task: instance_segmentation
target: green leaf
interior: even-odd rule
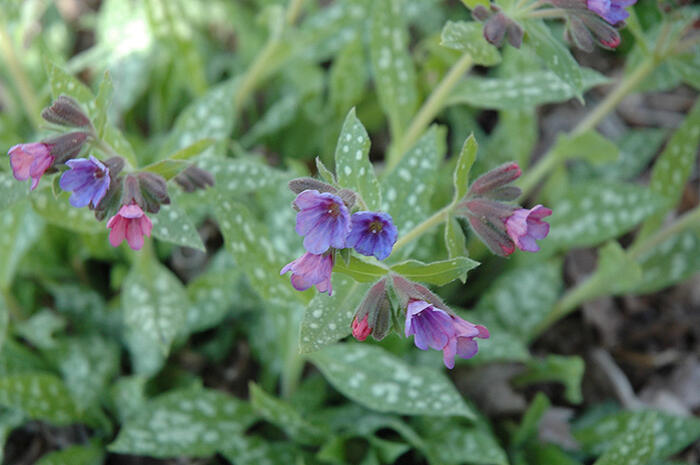
[[[105,132],[105,128],[108,123],[108,112],[112,97],[113,91],[113,86],[111,77],[108,71],[105,71],[104,76],[99,88],[98,93],[94,100],[95,104],[95,116],[93,124],[99,136],[103,137]]]
[[[464,463],[490,465],[509,465],[507,454],[500,445],[497,439],[486,422],[480,418],[472,424],[467,425],[455,419],[448,419],[439,421],[426,417],[423,421],[423,431],[419,432],[426,440],[426,449],[432,458],[429,463],[438,463],[442,465],[459,465]]]
[[[253,302],[248,302],[243,298],[241,290],[243,275],[238,269],[232,270],[212,270],[198,276],[187,285],[187,292],[189,297],[190,305],[187,315],[186,328],[188,332],[195,332],[215,327],[229,314],[239,309],[253,306]],[[235,301],[235,306],[231,304]]]
[[[233,436],[226,439],[225,450],[221,451],[222,455],[230,462],[236,465],[285,464],[297,463],[298,454],[293,445],[290,441],[278,442],[273,442],[258,436]]]
[[[415,260],[408,260],[391,266],[392,271],[400,274],[409,279],[440,286],[447,284],[457,279],[466,282],[466,276],[468,271],[478,266],[480,263],[465,257],[457,257],[451,259],[429,263],[428,264]]]
[[[370,141],[363,124],[357,119],[354,108],[348,113],[339,136],[335,153],[336,171],[339,185],[357,192],[364,201],[368,210],[376,211],[380,209],[381,203],[381,191],[373,167],[368,157],[370,146]]]
[[[182,284],[169,270],[157,262],[144,255],[128,274],[123,286],[122,304],[126,326],[131,333],[136,334],[147,344],[157,347],[162,355],[167,355],[174,339],[184,323],[188,303]]]
[[[91,234],[104,234],[108,231],[104,223],[97,220],[92,211],[87,208],[75,208],[69,204],[70,193],[66,192],[61,193],[58,198],[54,197],[49,189],[43,189],[32,194],[31,198],[33,204],[34,210],[48,222],[66,229],[72,231]]]
[[[342,260],[336,260],[335,266],[333,271],[341,273],[351,277],[358,282],[365,283],[375,282],[379,278],[387,274],[388,270],[382,267],[373,264],[351,255],[347,264]]]
[[[455,189],[455,200],[461,200],[466,194],[469,187],[469,176],[471,168],[476,159],[478,147],[476,140],[472,133],[465,141],[461,150],[453,176],[453,181]]]
[[[448,21],[442,29],[440,45],[455,50],[461,51],[469,54],[475,63],[484,66],[493,66],[501,62],[501,58],[498,49],[493,45],[487,42],[483,35],[483,25],[478,22],[473,22],[457,21],[459,22]]]
[[[97,443],[84,446],[82,445],[73,445],[59,451],[51,452],[42,456],[36,463],[36,465],[99,465],[103,463],[104,451]]]
[[[398,140],[405,129],[416,108],[417,102],[416,76],[411,56],[408,50],[408,34],[403,19],[401,0],[386,0],[373,5],[371,12],[370,39],[370,54],[376,91],[381,105],[388,118],[392,139]]]
[[[132,146],[122,133],[118,129],[111,125],[107,124],[104,129],[104,133],[102,138],[107,144],[113,148],[115,152],[126,159],[132,166],[136,167],[140,165]]]
[[[64,330],[66,326],[66,320],[48,309],[44,309],[32,315],[29,319],[19,322],[16,326],[15,331],[17,335],[21,336],[31,344],[43,350],[48,350],[53,349],[57,345],[56,334]]]
[[[87,107],[92,115],[95,107],[93,102],[94,98],[92,91],[84,84],[79,80],[68,73],[64,69],[45,58],[44,64],[48,77],[52,98],[55,99],[61,95],[70,96]]]
[[[582,400],[581,383],[585,368],[584,360],[576,356],[567,357],[555,355],[550,355],[543,359],[532,359],[527,364],[527,370],[523,373],[517,376],[513,381],[515,386],[525,386],[536,383],[555,381],[561,382],[565,387],[565,391],[564,395],[567,401],[578,405]]]
[[[167,158],[150,164],[144,167],[142,171],[148,171],[163,176],[167,181],[173,178],[186,168],[192,164],[186,161],[197,156],[212,146],[216,142],[212,139],[202,139],[186,147],[179,150]]]
[[[4,297],[0,294],[0,354],[2,353],[2,349],[5,343],[7,335],[9,323],[9,309],[6,301]],[[0,448],[1,450],[1,443]]]
[[[337,182],[334,174],[327,168],[319,157],[316,157],[315,162],[316,167],[319,174],[324,181],[333,185],[337,184]]]
[[[354,401],[374,410],[410,415],[463,416],[472,419],[474,414],[461,397],[449,380],[436,370],[428,368],[409,365],[377,346],[349,343],[330,346],[309,356],[311,360],[335,388]]]
[[[169,205],[163,205],[158,214],[152,215],[151,218],[153,225],[152,233],[155,238],[181,246],[195,249],[205,251],[205,247],[200,237],[196,227],[186,212],[173,203]]]
[[[491,336],[487,339],[479,339],[478,344],[479,350],[478,355],[470,359],[465,359],[457,358],[456,363],[468,365],[483,365],[496,362],[525,362],[531,358],[530,353],[521,333],[511,332],[497,325],[487,325]],[[474,312],[470,312],[459,315],[475,324],[486,323],[471,316]]]
[[[329,96],[330,102],[336,112],[342,115],[347,109],[352,107],[361,101],[363,96],[368,79],[368,74],[362,41],[359,37],[347,44],[338,54],[335,58],[331,67],[329,75]]]
[[[306,420],[300,413],[287,403],[268,394],[254,383],[249,384],[250,401],[254,411],[266,420],[278,426],[286,432],[289,437],[302,444],[311,445],[318,445],[323,441],[327,434],[324,430]]]
[[[619,150],[616,144],[603,136],[595,130],[588,131],[571,136],[563,134],[559,135],[552,150],[560,160],[583,159],[595,164],[600,164],[617,160],[619,156]]]
[[[449,259],[460,257],[464,257],[468,256],[468,251],[466,245],[466,238],[462,229],[462,228],[454,216],[449,216],[445,224],[445,228],[444,239]],[[464,280],[466,280],[466,275],[464,275]]]
[[[11,174],[0,171],[0,212],[12,206],[29,195],[30,191],[30,183],[17,181]]]
[[[643,465],[649,462],[654,453],[654,425],[655,423],[653,414],[647,416],[640,426],[632,430],[628,430],[619,436],[610,447],[593,465]]]
[[[598,283],[596,296],[621,294],[636,287],[642,278],[642,270],[640,265],[631,257],[626,252],[616,241],[611,241],[599,249],[598,266],[594,274],[590,279],[595,279]]]
[[[688,231],[671,237],[638,258],[638,262],[642,269],[642,277],[634,288],[634,292],[645,294],[652,293],[684,280],[700,270],[700,236],[697,231]]]
[[[678,76],[687,84],[697,89],[700,89],[700,46],[696,45],[690,51],[670,58],[668,62],[669,65],[674,74]]]
[[[523,25],[526,31],[526,39],[533,47],[536,54],[540,57],[550,70],[558,76],[563,84],[571,87],[575,95],[580,99],[583,91],[583,79],[581,69],[578,63],[573,57],[567,48],[560,41],[553,37],[547,26],[541,21],[524,21]]]
[[[43,221],[32,210],[27,203],[23,202],[9,209],[0,212],[0,223],[2,227],[2,234],[0,234],[0,248],[3,252],[0,256],[0,288],[6,288],[12,283],[15,272],[21,259],[38,239],[43,229]]]
[[[68,390],[61,380],[55,376],[47,373],[34,372],[26,373],[11,374],[0,378],[0,405],[21,410],[31,419],[42,420],[57,426],[65,426],[81,420],[81,416]]]
[[[113,452],[136,455],[145,455],[158,458],[166,458],[182,456],[195,457],[208,457],[221,450],[226,448],[227,443],[238,437],[256,420],[249,405],[235,398],[215,390],[200,388],[191,388],[182,390],[173,390],[146,403],[133,416],[126,419],[116,439],[107,449]]]
[[[468,8],[473,9],[477,6],[480,5],[484,6],[488,8],[490,4],[489,0],[462,0],[462,3],[468,7]]]
[[[542,417],[551,406],[549,399],[542,392],[538,392],[523,416],[522,420],[512,439],[512,445],[515,447],[522,447],[529,439],[537,434],[538,426]]]
[[[446,101],[446,105],[465,104],[476,107],[506,110],[525,109],[548,103],[562,102],[575,97],[576,93],[572,87],[561,81],[554,72],[546,71],[524,73],[506,78],[483,78],[471,77],[463,80],[455,86]],[[585,68],[581,71],[583,75],[583,91],[604,83],[608,81],[606,77],[595,71]]]
[[[692,417],[678,417],[660,412],[642,411],[623,411],[599,419],[591,424],[579,428],[575,428],[573,432],[574,437],[586,452],[599,455],[611,449],[620,434],[639,430],[651,415],[653,419],[653,459],[660,459],[668,457],[682,450],[700,437],[700,420]]]
[[[601,182],[595,183],[591,182],[581,186],[575,186],[568,190],[565,196],[552,208],[553,213],[549,219],[551,227],[550,232],[543,244],[553,248],[566,248],[595,245],[626,233],[646,218],[658,211],[662,203],[658,196],[646,188],[632,184],[624,183]]]
[[[356,309],[369,288],[369,284],[362,284],[342,275],[334,274],[332,278],[333,293],[330,297],[324,294],[317,294],[311,301],[305,311],[301,325],[299,349],[301,353],[311,353],[336,342],[351,333],[351,323]]]
[[[228,159],[216,159],[212,158],[198,162],[199,167],[208,171],[215,177],[215,184],[214,188],[228,198],[238,196],[288,182],[289,176],[283,172],[272,168],[256,160],[246,158]]]
[[[437,179],[437,169],[445,153],[444,131],[436,126],[432,126],[384,179],[382,183],[383,201],[382,210],[390,213],[401,237],[427,217],[429,210],[429,201],[435,187]]]

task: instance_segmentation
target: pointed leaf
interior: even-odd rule
[[[454,50],[458,50],[469,54],[475,63],[484,66],[493,66],[501,62],[501,58],[498,49],[493,45],[487,42],[483,34],[483,25],[478,22],[473,22],[457,21],[459,22],[448,21],[442,29],[440,45]]]
[[[469,185],[469,176],[471,168],[476,159],[478,147],[476,140],[472,133],[465,141],[459,156],[453,177],[453,181],[455,189],[455,199],[458,200],[462,199],[466,195]]]
[[[465,257],[457,257],[451,259],[429,263],[425,263],[415,260],[408,260],[391,266],[392,271],[400,274],[409,279],[417,281],[441,286],[449,283],[457,279],[466,282],[466,275],[468,271],[478,266],[480,263]]]

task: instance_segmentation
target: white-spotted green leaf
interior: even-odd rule
[[[94,97],[92,91],[84,84],[79,80],[68,73],[62,68],[47,59],[44,64],[47,72],[52,98],[56,99],[59,95],[64,95],[72,97],[83,105],[88,106],[88,110],[90,114],[94,114],[94,105],[93,101]],[[92,106],[88,105],[92,103]]]
[[[301,325],[300,340],[300,353],[308,353],[316,351],[345,337],[351,333],[351,323],[357,307],[369,288],[369,284],[362,284],[340,274],[334,274],[332,278],[333,293],[330,297],[325,294],[317,294],[311,301],[305,311]]]
[[[598,284],[594,290],[595,296],[622,294],[631,289],[634,289],[642,279],[642,270],[640,265],[615,241],[611,241],[599,249],[598,261],[598,265],[594,274],[591,278]],[[595,297],[592,293],[591,297]]]
[[[555,73],[564,84],[571,87],[575,96],[581,98],[583,90],[583,79],[581,69],[578,63],[573,57],[566,46],[559,40],[554,37],[547,26],[541,21],[525,21],[524,25],[526,32],[526,39],[533,47],[535,52],[551,71]]]
[[[112,452],[161,458],[185,456],[192,457],[208,457],[225,448],[228,441],[240,435],[255,421],[255,417],[247,403],[215,390],[199,388],[191,388],[183,390],[173,390],[148,402],[125,421],[116,440],[107,447]]]
[[[50,350],[55,348],[57,344],[56,337],[57,333],[64,331],[66,326],[66,319],[47,309],[44,309],[32,315],[31,317],[16,324],[15,329],[16,334],[24,338],[31,344],[43,350]]]
[[[99,465],[103,463],[104,451],[97,443],[87,445],[74,445],[58,451],[51,452],[42,456],[36,463],[36,465]]]
[[[466,283],[466,276],[468,271],[478,266],[480,263],[465,257],[457,257],[451,259],[429,263],[425,263],[415,260],[408,260],[391,266],[391,270],[411,280],[442,286],[458,279]]]
[[[114,382],[109,391],[111,401],[115,408],[117,416],[122,423],[128,418],[136,415],[146,403],[145,386],[148,380],[145,376],[141,376],[132,375],[121,377]]]
[[[642,277],[634,288],[634,293],[652,293],[684,280],[700,270],[700,234],[696,231],[689,231],[676,235],[663,242],[638,259],[639,264],[642,269]]]
[[[187,309],[187,297],[179,280],[167,269],[159,263],[143,255],[125,278],[123,287],[122,304],[126,326],[128,330],[145,338],[147,342],[158,348],[163,355],[168,355],[172,342],[184,323]]]
[[[651,415],[652,416],[653,444],[653,450],[652,459],[660,459],[669,457],[683,449],[700,437],[700,421],[696,418],[675,416],[660,412],[642,411],[624,411],[608,415],[582,427],[574,428],[573,434],[575,439],[580,443],[584,451],[594,454],[601,454],[610,449],[620,435],[626,432],[638,431]]]
[[[289,177],[283,172],[270,167],[253,159],[243,158],[236,158],[216,159],[212,158],[198,162],[197,166],[210,172],[215,178],[215,189],[228,197],[239,196],[243,194],[278,185],[282,183],[286,183]]]
[[[121,131],[108,123],[104,128],[103,140],[117,153],[128,161],[131,165],[135,167],[140,165],[139,161],[131,145]],[[105,154],[108,156],[111,154]]]
[[[559,135],[552,150],[560,160],[580,159],[586,160],[592,163],[599,164],[615,161],[619,156],[619,150],[616,144],[603,136],[595,130],[590,130],[583,133],[572,136],[566,135]]]
[[[300,96],[296,93],[290,93],[272,104],[249,131],[245,135],[241,140],[241,144],[245,147],[249,147],[262,138],[273,134],[292,123],[299,110],[300,104]]]
[[[536,383],[556,381],[562,383],[565,387],[564,395],[567,401],[571,403],[578,404],[582,401],[581,383],[585,368],[584,360],[577,356],[568,357],[556,355],[550,355],[543,359],[532,359],[527,362],[527,369],[512,380],[515,386],[525,386]]]
[[[212,139],[202,139],[186,147],[179,150],[165,159],[152,163],[144,167],[142,171],[148,171],[159,175],[168,180],[176,176],[183,170],[192,164],[188,160],[197,156],[212,146],[216,142]]]
[[[427,217],[429,202],[435,186],[437,175],[437,168],[445,153],[445,147],[444,130],[433,125],[384,179],[382,183],[382,191],[383,195],[382,210],[391,214],[400,238]]]
[[[485,40],[483,33],[483,25],[478,22],[473,22],[457,21],[459,22],[448,21],[442,30],[440,44],[445,47],[463,52],[469,54],[475,63],[485,66],[493,66],[497,64],[501,61],[500,53],[496,47]]]
[[[465,79],[455,86],[446,101],[446,105],[465,104],[476,107],[509,110],[529,108],[547,103],[563,102],[577,96],[572,87],[560,80],[554,72],[546,71],[524,73],[516,76],[501,78],[482,78],[472,77]],[[608,79],[596,71],[585,68],[581,71],[583,75],[583,90],[605,83]]]
[[[343,1],[330,4],[323,8],[318,8],[316,12],[307,16],[299,28],[299,34],[294,45],[296,51],[306,60],[318,62],[325,61],[333,57],[337,57],[340,50],[347,44],[362,38],[367,19],[370,13],[368,9],[369,4],[363,1]],[[347,106],[343,111],[347,111]]]
[[[349,108],[361,101],[367,84],[368,74],[362,41],[359,37],[357,39],[347,44],[339,53],[335,58],[329,74],[329,97],[331,104],[337,113],[341,115]]]
[[[466,195],[469,185],[469,176],[471,168],[476,159],[478,147],[476,140],[472,133],[465,141],[461,150],[453,176],[453,181],[455,189],[455,199],[460,200]]]
[[[549,235],[543,243],[549,247],[564,248],[595,245],[628,232],[647,217],[657,212],[662,205],[661,199],[650,190],[633,184],[602,182],[598,183],[589,183],[569,189],[563,199],[553,206],[553,214],[548,218],[551,226]]]
[[[434,369],[409,365],[380,347],[366,344],[347,343],[330,346],[310,355],[310,359],[320,370],[328,381],[337,389],[352,400],[373,410],[409,415],[462,416],[474,419],[474,414],[448,379],[438,371]]]
[[[181,246],[193,248],[198,250],[205,251],[205,247],[200,237],[196,227],[186,212],[173,203],[169,205],[163,205],[158,213],[150,216],[153,226],[152,233],[155,238]]]
[[[241,291],[243,275],[238,269],[229,269],[227,270],[213,270],[198,276],[187,285],[187,292],[189,297],[190,305],[187,315],[186,331],[193,332],[204,330],[217,326],[228,314],[234,310],[253,306],[252,301],[247,302],[242,299]]]
[[[30,418],[47,422],[59,426],[69,425],[82,420],[78,409],[63,382],[57,377],[51,374],[38,372],[5,375],[0,380],[0,405],[21,410]]]
[[[472,425],[466,425],[456,421],[433,421],[429,432],[423,433],[428,452],[435,458],[430,463],[439,463],[443,465],[457,465],[465,463],[465,459],[469,463],[485,465],[509,465],[507,455],[488,426],[478,422]]]
[[[408,50],[408,37],[402,9],[402,2],[398,0],[386,0],[374,4],[372,8],[370,32],[370,54],[376,91],[381,105],[386,113],[393,138],[398,139],[402,134],[414,112],[417,102],[416,76],[411,56]]]
[[[632,430],[628,430],[617,437],[610,447],[593,465],[643,465],[649,462],[654,453],[654,414],[649,414],[639,427]]]
[[[255,412],[268,421],[278,426],[297,442],[309,445],[317,445],[321,443],[326,435],[320,427],[309,422],[296,410],[289,404],[267,393],[254,383],[250,383],[249,388],[251,405]]]
[[[106,225],[96,219],[93,212],[87,208],[76,208],[70,205],[69,201],[70,193],[64,191],[56,199],[49,189],[43,189],[32,194],[31,198],[33,205],[35,211],[44,218],[47,222],[75,232],[92,234],[107,233]]]
[[[343,125],[338,141],[335,154],[337,180],[340,186],[353,190],[360,194],[368,210],[377,211],[381,206],[381,197],[380,188],[372,165],[368,157],[370,146],[370,141],[366,130],[355,114],[354,107],[348,114]]]
[[[290,441],[272,441],[256,436],[246,436],[238,435],[227,438],[225,448],[221,453],[230,462],[236,465],[266,465],[289,464],[296,463],[298,455],[292,442]]]
[[[379,278],[387,274],[388,270],[380,266],[375,265],[353,255],[351,254],[347,263],[342,259],[336,259],[335,265],[333,271],[341,273],[351,277],[356,281],[363,283],[375,282]]]
[[[93,125],[100,137],[104,137],[105,133],[105,128],[108,122],[108,113],[113,93],[113,85],[111,77],[108,71],[106,71],[98,89],[98,93],[94,100],[95,104],[95,116],[93,121]]]
[[[0,250],[4,251],[0,255],[0,288],[7,288],[12,282],[16,270],[21,259],[37,240],[41,234],[43,227],[43,221],[31,208],[27,202],[21,202],[10,208],[0,212],[0,226],[2,230],[0,237]]]
[[[449,259],[460,257],[464,257],[468,256],[468,251],[466,245],[466,238],[461,226],[455,217],[449,215],[449,217],[445,224],[444,240]]]
[[[30,192],[30,183],[18,181],[12,176],[12,174],[0,171],[0,212],[10,207],[19,201],[27,197]]]

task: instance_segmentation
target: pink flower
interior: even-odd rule
[[[474,338],[489,338],[490,334],[486,327],[473,324],[425,301],[412,299],[408,304],[406,312],[405,332],[406,338],[413,333],[415,345],[422,350],[430,348],[443,351],[443,361],[446,367],[450,369],[454,368],[456,355],[466,359],[473,357],[478,352],[478,346]]]
[[[352,334],[357,340],[361,342],[365,341],[367,337],[371,334],[372,330],[368,324],[368,314],[365,314],[364,318],[360,322],[356,316],[352,323]]]
[[[299,258],[289,263],[281,269],[280,276],[292,270],[291,281],[294,288],[299,291],[304,291],[315,285],[320,293],[327,292],[329,296],[332,295],[331,275],[334,262],[334,256],[332,252],[317,255],[307,252]]]
[[[15,145],[9,150],[10,162],[14,176],[17,180],[24,181],[30,178],[32,179],[31,188],[33,191],[37,186],[40,179],[47,169],[53,164],[55,157],[51,155],[50,145],[39,142]]]
[[[514,211],[505,221],[506,230],[508,235],[520,250],[535,252],[539,251],[539,247],[535,240],[544,239],[549,232],[549,224],[541,220],[552,214],[552,210],[541,205],[538,205],[529,210],[521,208]]]
[[[111,229],[109,237],[110,244],[115,247],[119,246],[125,238],[130,248],[134,250],[140,250],[144,243],[143,235],[151,236],[152,222],[139,206],[135,204],[123,205],[115,216],[109,219],[106,227]]]

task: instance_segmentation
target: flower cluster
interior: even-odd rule
[[[85,158],[77,158],[85,146],[98,139],[93,125],[79,103],[69,97],[61,95],[51,105],[42,111],[42,117],[48,122],[58,126],[80,129],[38,142],[15,145],[8,152],[14,177],[22,182],[31,178],[31,190],[36,189],[43,174],[62,171],[58,184],[61,189],[71,193],[68,203],[77,208],[87,207],[94,211],[97,219],[102,220],[111,214],[106,227],[110,229],[109,242],[115,247],[125,240],[132,249],[140,250],[144,243],[144,236],[151,236],[152,223],[146,213],[157,213],[161,205],[170,203],[165,179],[160,175],[144,171],[119,176],[125,164],[124,159],[118,156],[102,161],[92,154]],[[214,184],[208,173],[193,166],[177,176],[176,180],[187,192]]]
[[[544,239],[549,232],[549,224],[541,220],[553,212],[540,204],[528,210],[505,202],[515,200],[520,194],[520,189],[510,184],[520,176],[521,171],[516,163],[506,163],[482,175],[472,183],[466,195],[457,206],[456,214],[466,218],[473,231],[489,248],[495,254],[505,256],[512,254],[516,248],[524,251],[535,252],[539,250],[536,240]]]
[[[280,275],[292,271],[291,282],[295,289],[302,291],[316,285],[318,291],[332,294],[331,275],[337,249],[353,248],[360,254],[383,260],[389,256],[398,236],[398,232],[389,214],[383,212],[361,211],[350,213],[358,194],[346,189],[338,190],[327,184],[308,178],[291,181],[290,188],[295,192],[301,189],[293,203],[294,208],[298,211],[296,221],[296,232],[304,237],[303,244],[307,252],[299,258],[282,267]]]

